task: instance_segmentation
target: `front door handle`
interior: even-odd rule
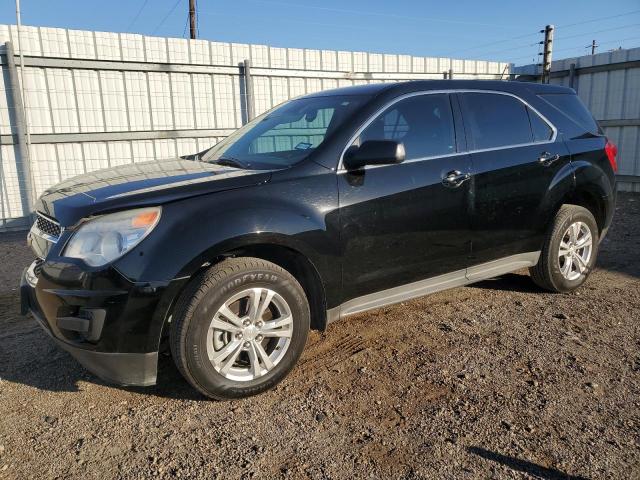
[[[543,152],[538,159],[539,163],[544,166],[549,166],[558,160],[559,160],[560,156],[557,154],[552,154],[548,152]]]
[[[442,181],[443,185],[450,188],[454,188],[458,187],[471,178],[471,175],[468,173],[463,173],[457,170],[448,172],[443,178]]]

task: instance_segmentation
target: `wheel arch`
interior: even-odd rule
[[[323,331],[327,324],[326,309],[326,294],[324,281],[311,255],[290,238],[282,235],[251,235],[227,241],[210,249],[197,257],[184,269],[187,279],[179,292],[175,295],[175,299],[179,298],[190,283],[198,275],[205,270],[229,257],[254,257],[269,261],[283,268],[293,275],[303,288],[309,303],[311,318],[311,329]],[[165,324],[163,328],[163,336],[166,331],[168,322],[175,307],[175,300],[165,318]]]
[[[326,311],[326,295],[323,283],[319,273],[312,261],[300,251],[286,245],[274,243],[251,243],[223,253],[222,258],[229,256],[238,257],[254,257],[269,261],[283,268],[293,275],[300,284],[305,292],[309,305],[311,317],[311,329],[323,331],[326,327],[327,322]]]
[[[564,198],[561,204],[557,206],[556,212],[560,209],[562,205],[567,204],[580,206],[590,211],[594,217],[598,226],[598,232],[600,235],[605,227],[607,215],[605,198],[589,189],[585,188],[578,188]]]
[[[568,203],[581,206],[590,211],[594,215],[600,234],[608,227],[612,219],[615,199],[615,184],[602,167],[593,161],[582,160],[572,161],[575,178],[575,187],[567,197],[564,203]]]
[[[580,161],[569,164],[559,172],[551,183],[551,187],[547,193],[545,201],[540,210],[546,212],[544,225],[550,225],[562,206],[566,204],[578,205],[590,211],[594,215],[600,234],[607,227],[610,222],[612,214],[611,208],[612,204],[611,199],[614,195],[611,185],[603,171],[589,162]]]

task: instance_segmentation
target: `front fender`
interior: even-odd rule
[[[128,278],[138,282],[168,281],[193,275],[203,264],[224,253],[247,245],[271,243],[294,249],[307,257],[316,268],[324,282],[330,272],[339,267],[339,228],[335,176],[321,175],[295,181],[272,183],[252,188],[222,192],[202,197],[176,202],[163,206],[162,217],[158,225],[149,237],[116,263],[116,268]],[[314,201],[305,201],[304,196]]]
[[[257,243],[279,245],[295,250],[305,256],[315,268],[324,286],[327,297],[340,289],[340,272],[338,200],[335,174],[327,170],[327,174],[319,174],[283,181],[273,181],[262,185],[215,193],[208,195],[177,201],[163,205],[161,218],[156,228],[147,238],[114,264],[121,274],[140,285],[167,285],[148,326],[148,342],[157,347],[169,312],[187,281],[204,265],[226,252]]]

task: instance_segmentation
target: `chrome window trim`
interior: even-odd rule
[[[535,141],[519,144],[513,144],[504,146],[481,149],[466,150],[447,154],[422,157],[408,160],[397,165],[453,156],[501,150],[511,148],[554,143],[557,139],[558,131],[554,124],[534,107],[525,100],[513,93],[494,90],[466,89],[446,89],[442,90],[435,90],[411,92],[392,99],[371,115],[358,129],[348,142],[341,154],[336,172],[341,173],[348,172],[343,166],[344,156],[347,150],[360,135],[376,118],[390,107],[399,102],[405,99],[417,96],[437,94],[468,93],[484,93],[509,96],[515,98],[540,117],[552,130],[553,134],[551,140],[541,141]],[[364,169],[377,168],[391,166],[391,165],[381,165],[365,166]]]

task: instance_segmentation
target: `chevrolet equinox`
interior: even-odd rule
[[[65,181],[45,191],[35,204],[35,221],[27,237],[37,259],[22,273],[21,292],[23,314],[30,311],[55,342],[100,378],[126,385],[154,385],[159,351],[167,344],[179,371],[194,388],[213,399],[239,398],[265,391],[282,380],[300,357],[310,329],[324,330],[328,323],[349,315],[528,267],[533,281],[544,290],[569,293],[582,285],[595,266],[599,243],[611,223],[615,198],[616,150],[571,88],[520,82],[450,80],[364,85],[311,94],[285,103],[261,115],[206,151],[183,158],[136,163],[92,172]]]

